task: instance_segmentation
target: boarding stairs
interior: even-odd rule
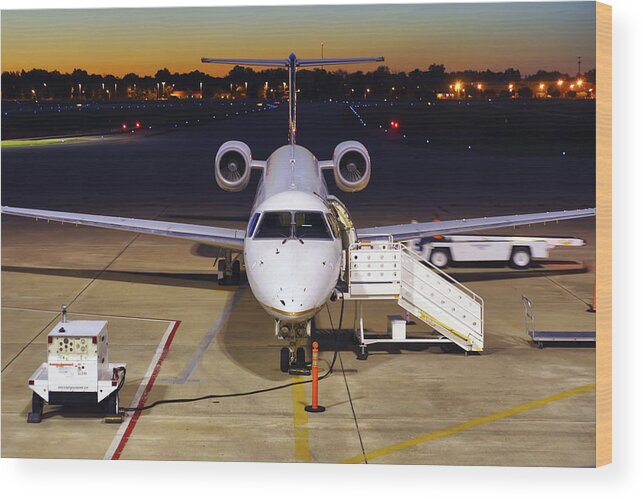
[[[356,331],[364,348],[365,344],[385,341],[396,342],[395,332],[391,339],[370,341],[365,337],[361,303],[367,300],[396,300],[399,306],[431,327],[439,336],[433,339],[410,339],[397,334],[397,340],[403,342],[449,342],[457,345],[466,352],[480,352],[484,345],[484,304],[482,299],[472,291],[418,255],[403,243],[395,242],[388,235],[387,238],[356,242],[350,245],[346,254],[347,262],[344,274],[347,290],[344,294],[344,300],[356,300]]]

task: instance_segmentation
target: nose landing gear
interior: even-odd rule
[[[289,347],[283,347],[280,351],[280,370],[285,373],[298,374],[302,374],[302,371],[306,371],[307,367],[305,357],[305,349],[301,347],[296,348],[294,355]]]
[[[294,375],[310,375],[309,365],[306,361],[306,349],[310,332],[310,321],[297,324],[281,324],[280,321],[276,321],[276,328],[278,338],[289,341],[289,346],[281,348],[280,353],[280,371]]]

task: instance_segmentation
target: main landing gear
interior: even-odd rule
[[[217,259],[218,281],[218,285],[239,285],[241,282],[241,269],[240,254],[237,254],[234,258],[231,250],[225,250],[225,256]]]

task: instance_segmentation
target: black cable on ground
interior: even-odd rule
[[[159,400],[145,406],[136,408],[122,408],[127,412],[132,412],[148,410],[159,405],[168,404],[188,403],[211,399],[230,398],[260,394],[283,389],[299,385],[311,383],[312,379],[296,382],[279,385],[272,387],[245,392],[222,394],[213,394],[192,398],[184,398]],[[338,329],[334,328],[330,311],[327,305],[331,327],[334,331],[336,336],[336,341],[333,358],[330,364],[329,370],[317,379],[320,381],[328,377],[332,372],[338,355],[339,343],[339,336],[343,319],[344,309],[344,302],[342,299]]]

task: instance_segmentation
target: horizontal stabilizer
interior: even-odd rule
[[[228,64],[247,66],[258,66],[281,67],[287,67],[289,63],[287,59],[239,59],[217,58],[202,58],[201,62],[205,63]]]
[[[203,57],[200,62],[206,63],[225,64],[247,66],[287,67],[291,64],[289,59],[241,59],[219,58],[207,58]],[[353,64],[372,62],[379,62],[384,61],[384,57],[379,56],[377,57],[338,58],[304,59],[294,59],[296,67],[323,66],[328,65]]]
[[[346,64],[353,64],[371,62],[380,62],[384,61],[384,56],[378,56],[376,57],[369,57],[347,58],[336,58],[314,59],[297,59],[297,66],[302,67]]]

